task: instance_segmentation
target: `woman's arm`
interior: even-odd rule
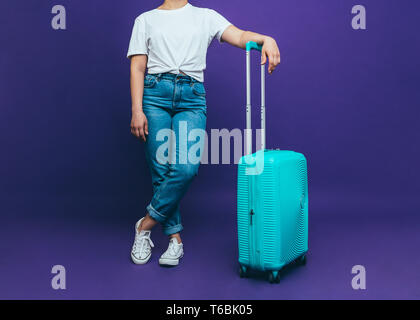
[[[142,138],[143,141],[146,141],[146,135],[148,135],[148,128],[147,119],[143,112],[143,108],[142,104],[144,87],[144,79],[147,63],[147,55],[135,55],[131,57],[130,78],[131,95],[132,103],[132,112],[131,129],[131,133],[138,138]]]
[[[232,25],[231,24],[224,32],[222,36],[222,40],[234,46],[244,49],[246,48],[246,42],[253,41],[263,46],[262,49],[262,59],[261,64],[265,64],[268,56],[269,61],[269,65],[268,70],[270,74],[274,71],[276,67],[280,62],[280,53],[276,41],[272,38],[268,36],[256,33],[249,31],[244,31]]]

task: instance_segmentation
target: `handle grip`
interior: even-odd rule
[[[260,45],[253,41],[250,41],[246,43],[246,51],[256,50],[261,52],[262,50],[262,45]]]

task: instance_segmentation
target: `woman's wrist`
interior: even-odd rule
[[[271,41],[273,38],[269,36],[264,35],[262,43],[262,45],[268,41]]]
[[[133,115],[141,113],[143,113],[143,109],[142,106],[134,106],[136,107],[132,107],[132,113]]]

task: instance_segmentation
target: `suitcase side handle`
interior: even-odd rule
[[[255,42],[251,41],[246,43],[246,131],[245,129],[246,134],[245,138],[246,144],[245,154],[252,154],[252,140],[251,117],[251,53],[252,50],[262,51],[262,46]],[[261,144],[260,146],[263,151],[266,146],[266,139],[265,130],[266,126],[265,103],[265,65],[261,65]]]

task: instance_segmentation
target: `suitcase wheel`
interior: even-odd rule
[[[302,256],[297,259],[297,263],[300,265],[304,265],[302,266],[306,265],[307,260],[306,255],[304,255]]]
[[[269,282],[273,284],[274,283],[279,283],[280,281],[280,270],[278,271],[270,271],[268,275],[268,278]]]
[[[239,270],[239,274],[241,278],[243,278],[247,277],[247,273],[248,273],[247,267],[240,265]]]

